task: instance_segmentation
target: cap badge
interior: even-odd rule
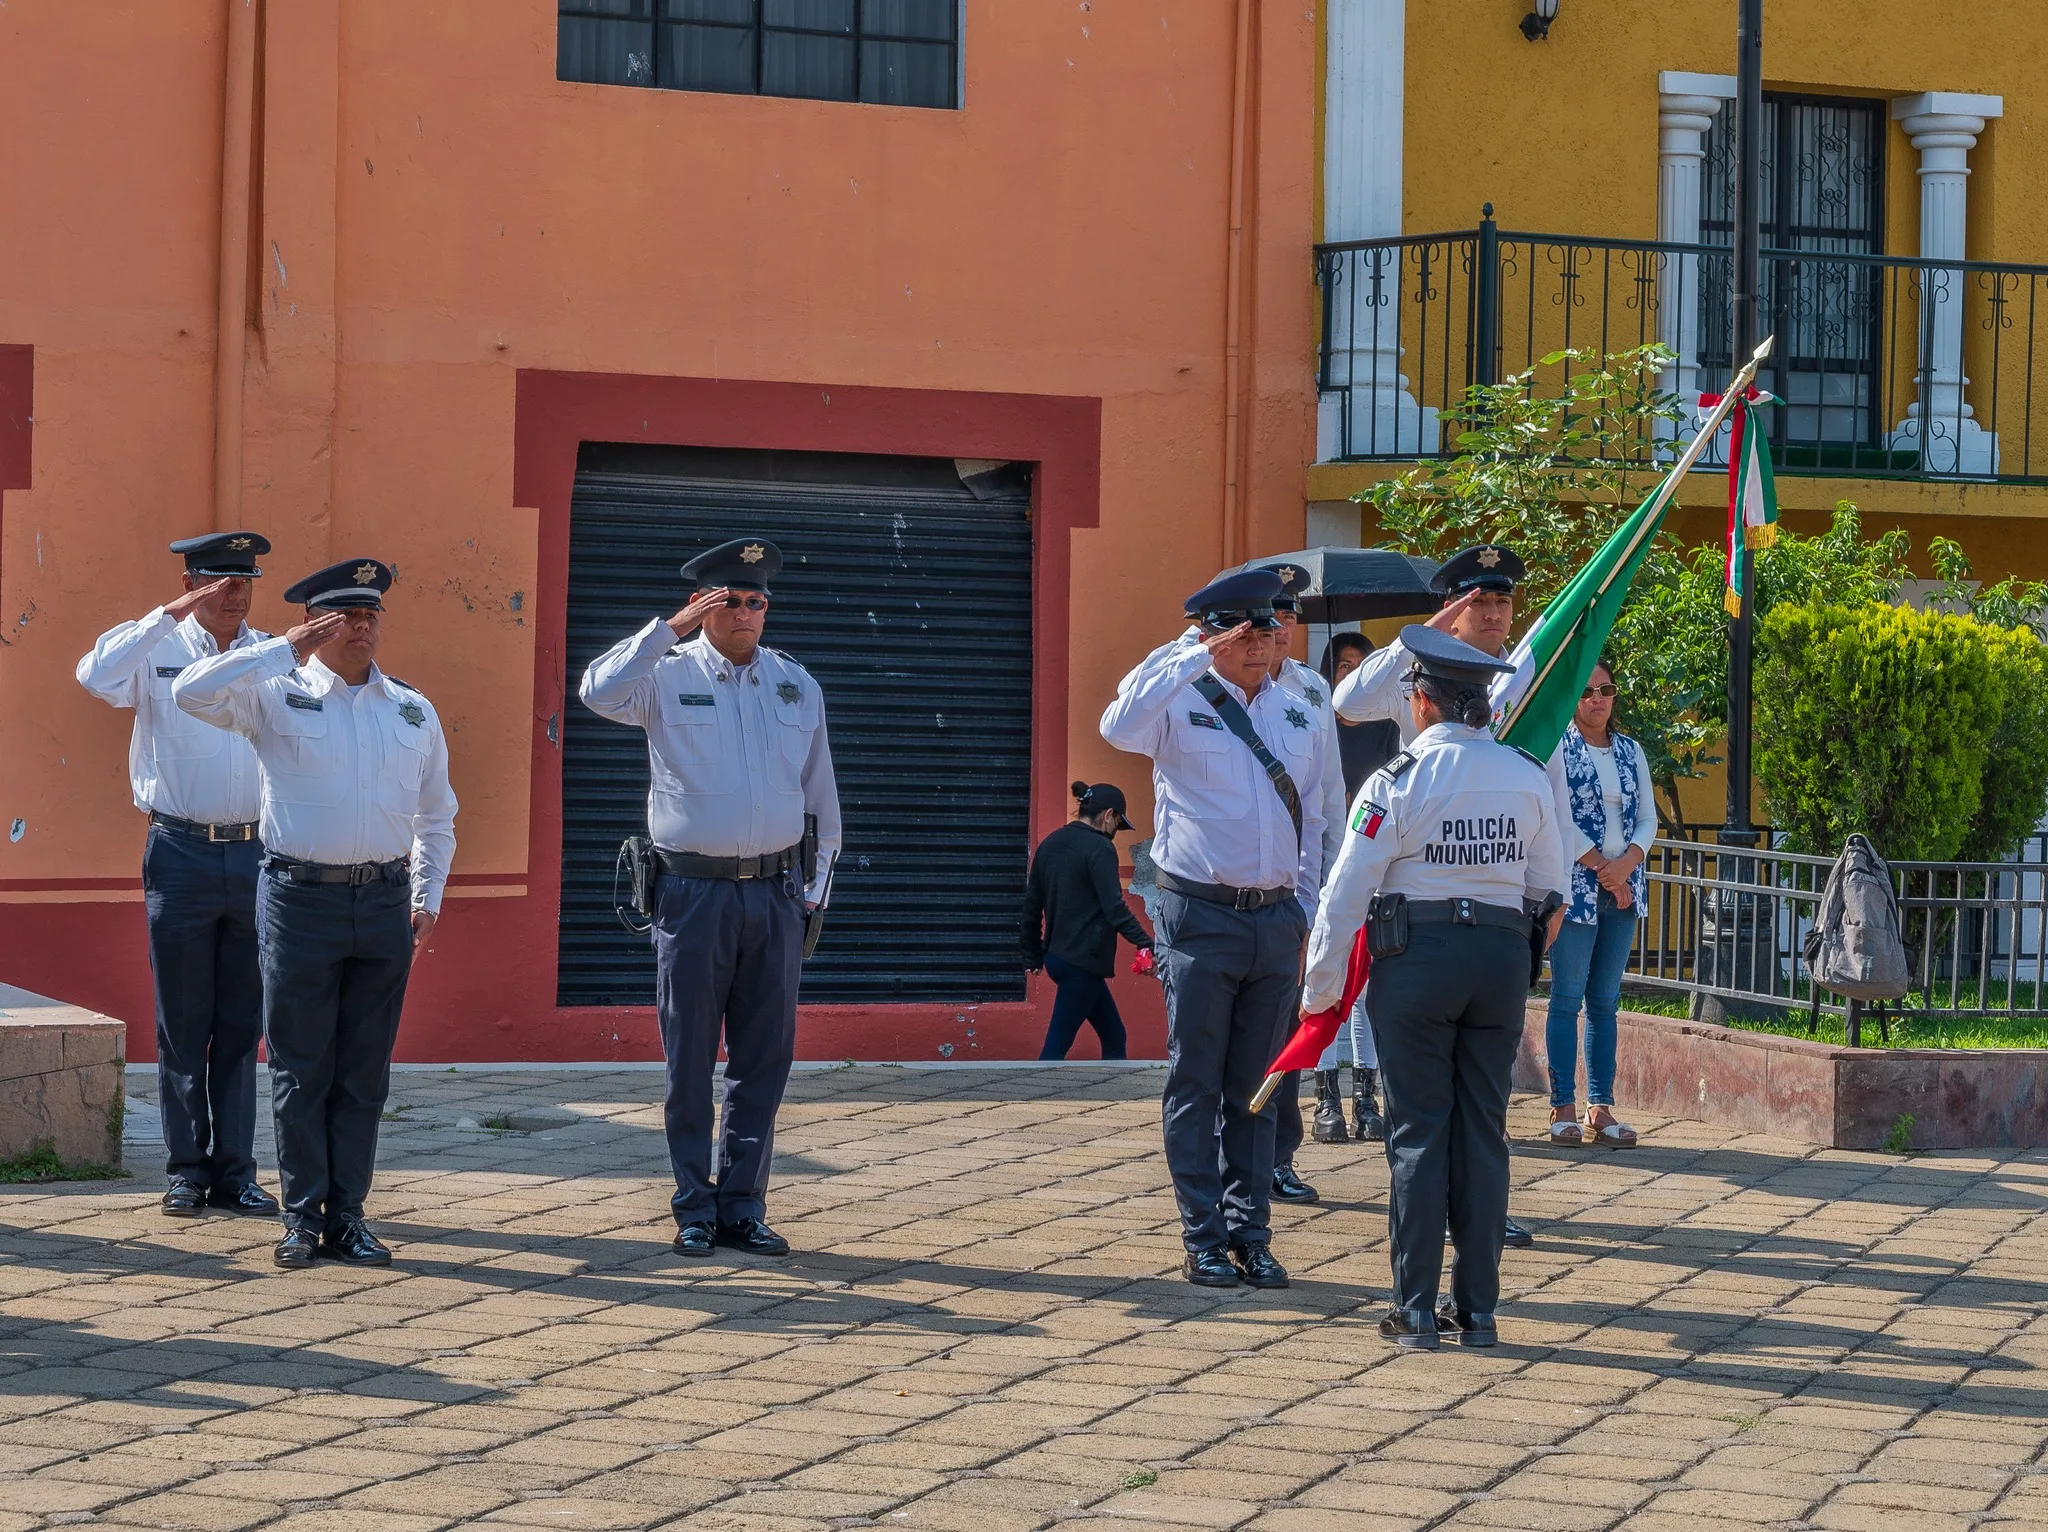
[[[1290,568],[1283,567],[1276,571],[1283,586],[1291,585],[1295,577],[1294,571]]]
[[[366,562],[357,566],[353,576],[354,582],[359,585],[367,585],[373,583],[377,577],[377,568],[375,564]]]
[[[740,557],[743,562],[751,564],[760,562],[765,557],[765,548],[759,544],[748,544],[741,550]]]
[[[248,551],[253,545],[253,540],[247,537],[237,537],[230,540],[227,544],[228,549],[232,551]]]
[[[1499,549],[1490,546],[1482,549],[1477,556],[1477,562],[1484,568],[1491,569],[1500,564],[1502,555]]]
[[[401,719],[415,728],[422,727],[425,720],[425,712],[419,704],[410,700],[400,702],[397,712]]]

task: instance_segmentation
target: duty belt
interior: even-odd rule
[[[1531,918],[1523,912],[1468,899],[1451,898],[1432,900],[1407,900],[1406,907],[1411,923],[1442,923],[1496,927],[1516,932],[1526,939],[1534,928]]]
[[[251,841],[257,838],[258,826],[255,822],[216,824],[193,821],[153,811],[149,815],[151,823],[177,834],[218,843]]]
[[[1294,896],[1295,890],[1290,886],[1267,888],[1241,888],[1228,885],[1204,883],[1179,878],[1162,871],[1155,871],[1157,887],[1188,897],[1232,907],[1241,911],[1255,910],[1273,905]]]
[[[737,881],[775,878],[800,867],[800,847],[793,846],[783,850],[750,857],[720,857],[656,848],[655,854],[662,872],[675,876]]]
[[[323,864],[301,861],[281,856],[273,852],[265,858],[264,868],[282,878],[295,883],[361,886],[380,881],[405,882],[409,874],[409,859],[401,858],[390,861],[353,864]]]

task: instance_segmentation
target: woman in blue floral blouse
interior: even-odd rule
[[[1552,1095],[1550,1139],[1562,1145],[1596,1141],[1614,1148],[1635,1144],[1635,1130],[1617,1120],[1613,1111],[1620,985],[1646,901],[1645,861],[1656,836],[1657,821],[1647,760],[1638,742],[1610,728],[1617,690],[1610,667],[1597,665],[1559,749],[1548,764],[1560,823],[1574,861],[1567,918],[1548,954],[1552,973],[1546,1040]],[[1584,1049],[1589,1105],[1583,1124],[1578,1117],[1576,1093],[1581,1003],[1586,1015]]]

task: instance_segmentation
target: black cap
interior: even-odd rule
[[[1225,574],[1188,597],[1185,604],[1185,614],[1213,632],[1222,632],[1248,621],[1256,629],[1273,629],[1279,625],[1272,615],[1274,601],[1284,588],[1280,577],[1270,569],[1251,569]]]
[[[394,574],[390,567],[374,558],[355,558],[336,563],[303,578],[287,589],[283,596],[287,603],[326,610],[362,609],[382,610],[382,596],[393,584]]]
[[[1462,550],[1441,566],[1431,581],[1431,589],[1448,600],[1461,596],[1474,589],[1511,593],[1527,573],[1524,561],[1511,550],[1501,545],[1486,543]]]
[[[245,531],[208,534],[176,540],[169,545],[169,551],[184,558],[187,572],[195,576],[247,578],[254,579],[262,574],[255,561],[258,555],[266,554],[272,549],[269,541],[260,535]]]
[[[1108,783],[1087,784],[1076,781],[1072,786],[1080,815],[1091,818],[1105,811],[1114,810],[1117,816],[1117,829],[1128,831],[1135,828],[1126,816],[1127,806],[1125,796],[1120,788]]]
[[[767,581],[778,573],[782,564],[782,554],[775,544],[760,536],[730,540],[697,556],[681,567],[681,575],[694,589],[726,588],[730,589],[768,591]]]
[[[1313,581],[1313,574],[1303,566],[1288,561],[1261,566],[1279,575],[1283,589],[1273,602],[1274,610],[1299,613],[1301,598],[1308,593]]]
[[[1489,655],[1447,633],[1422,625],[1408,625],[1401,630],[1400,641],[1414,661],[1413,674],[1449,682],[1488,684],[1493,675],[1513,672],[1513,664]]]

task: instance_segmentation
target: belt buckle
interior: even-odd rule
[[[1240,888],[1235,892],[1234,907],[1239,911],[1255,910],[1261,907],[1262,890]]]
[[[220,832],[229,827],[213,823],[206,825],[208,841],[212,843],[228,843],[243,840],[246,836],[224,834]]]
[[[366,886],[378,876],[380,870],[372,864],[357,864],[350,868],[349,881],[351,886]]]
[[[736,880],[754,880],[762,876],[762,857],[737,857]]]

